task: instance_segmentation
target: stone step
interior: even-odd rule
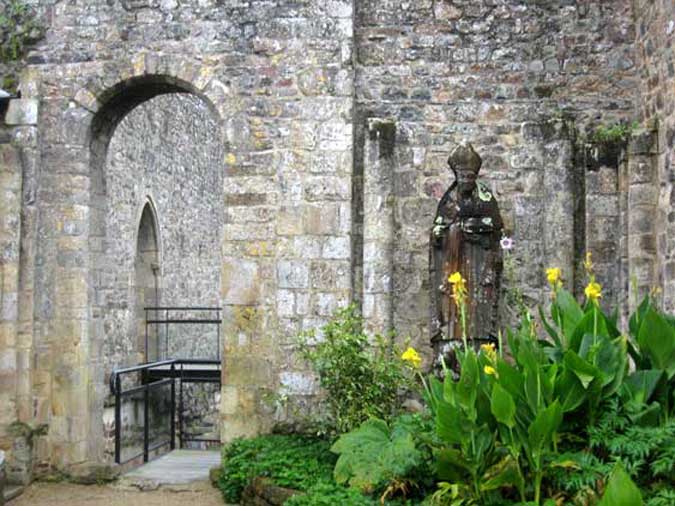
[[[3,496],[6,503],[13,499],[21,495],[24,491],[24,486],[16,485],[8,485],[4,487]]]

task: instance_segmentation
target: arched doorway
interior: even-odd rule
[[[97,115],[92,126],[92,153],[90,236],[93,269],[92,346],[100,360],[92,375],[98,380],[105,381],[113,370],[204,351],[215,340],[198,335],[199,329],[178,332],[166,325],[148,324],[146,320],[166,319],[166,312],[145,312],[145,307],[174,306],[220,306],[221,248],[224,207],[222,166],[224,149],[219,118],[208,101],[191,90],[153,78],[132,81],[115,95]],[[103,408],[103,439],[93,434],[91,441],[104,440],[102,460],[112,461],[114,452],[115,404],[113,396],[107,396]],[[198,391],[208,389],[199,385],[185,390],[186,419],[191,412],[215,411],[219,389],[212,388],[204,395]],[[126,438],[142,425],[143,417],[134,414],[135,404],[125,398],[121,414],[122,437]],[[138,441],[125,441],[121,458],[138,453]]]
[[[156,326],[146,326],[146,308],[160,306],[160,260],[158,234],[156,221],[151,204],[147,202],[143,208],[138,230],[135,266],[135,282],[137,335],[138,337],[137,348],[140,352],[139,361],[148,362],[159,360],[162,355]]]

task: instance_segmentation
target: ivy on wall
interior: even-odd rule
[[[34,10],[25,4],[23,0],[6,0],[0,7],[0,60],[4,63],[8,63],[19,60],[23,55],[28,44],[33,43],[42,37],[43,33],[43,29],[36,16]]]
[[[16,76],[18,64],[25,53],[28,46],[38,41],[44,34],[44,27],[39,21],[35,11],[22,0],[0,0],[0,88],[14,92],[17,84]]]

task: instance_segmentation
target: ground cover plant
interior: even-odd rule
[[[297,505],[346,504],[412,504],[459,506],[486,505],[662,506],[675,504],[675,319],[658,311],[653,297],[646,297],[631,317],[625,332],[619,330],[616,316],[607,314],[599,307],[603,289],[595,278],[590,255],[584,263],[589,277],[582,305],[563,286],[562,271],[553,267],[546,272],[551,289],[551,304],[535,316],[525,310],[519,328],[506,331],[501,346],[484,345],[476,351],[464,335],[464,346],[458,350],[459,371],[447,371],[442,380],[422,373],[420,356],[411,348],[398,357],[417,378],[419,391],[427,411],[413,415],[400,413],[389,399],[381,412],[365,408],[338,428],[332,439],[314,447],[322,456],[321,480],[309,487],[299,479],[299,488],[309,493],[286,502]],[[467,291],[460,274],[451,276],[455,304],[466,304]],[[395,377],[406,377],[397,364]]]

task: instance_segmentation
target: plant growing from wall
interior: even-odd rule
[[[42,37],[44,29],[37,19],[34,10],[27,5],[23,0],[6,0],[0,8],[0,61],[7,63],[20,59],[23,55],[28,45],[37,41]]]
[[[609,125],[598,125],[590,137],[590,140],[595,143],[608,145],[611,144],[625,143],[633,132],[638,129],[639,125],[636,121],[630,124],[622,122]]]

